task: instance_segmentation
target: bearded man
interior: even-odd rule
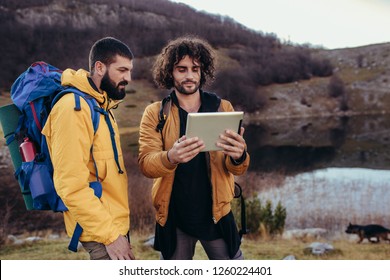
[[[60,98],[54,106],[42,131],[46,138],[54,170],[53,178],[56,191],[68,209],[64,214],[64,220],[67,233],[72,236],[78,224],[82,227],[82,233],[79,240],[89,254],[91,259],[134,259],[129,239],[130,215],[128,199],[128,182],[121,149],[118,128],[112,110],[125,95],[125,87],[131,80],[131,75],[133,67],[133,55],[129,47],[122,42],[112,37],[106,37],[95,42],[90,51],[89,60],[90,72],[82,69],[77,70],[67,69],[63,72],[61,82],[63,86],[77,89],[97,101],[94,110],[99,111],[99,125],[95,132],[93,125],[91,108],[83,98],[79,98],[79,105],[75,100],[75,93],[69,93]],[[100,198],[94,194],[94,190],[89,186],[94,180],[101,184],[101,194]]]

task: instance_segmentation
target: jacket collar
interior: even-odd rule
[[[221,98],[219,97],[214,93],[206,92],[207,91],[200,90],[201,104],[201,111],[204,112],[214,112],[218,111],[221,102]],[[173,103],[178,107],[180,107],[178,101],[175,91],[171,91],[173,92],[169,93]]]

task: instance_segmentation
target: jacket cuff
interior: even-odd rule
[[[110,235],[108,239],[104,242],[103,243],[104,245],[108,245],[114,242],[120,235],[120,233],[115,231],[115,232]]]
[[[161,160],[165,168],[170,169],[175,169],[177,166],[177,164],[175,164],[171,163],[168,159],[168,151],[163,151],[161,155]]]
[[[242,155],[239,159],[235,160],[231,157],[230,158],[231,161],[233,165],[237,165],[236,166],[241,164],[246,160],[247,156],[247,152],[245,149]]]

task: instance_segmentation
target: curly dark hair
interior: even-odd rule
[[[181,61],[187,55],[191,58],[199,62],[201,67],[201,71],[200,88],[208,82],[215,79],[215,64],[214,62],[215,58],[214,51],[210,44],[204,40],[194,36],[183,36],[169,42],[162,50],[162,51],[155,61],[153,68],[153,77],[156,84],[161,88],[170,89],[175,86],[172,74],[175,65]]]

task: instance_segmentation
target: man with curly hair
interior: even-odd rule
[[[163,49],[153,67],[153,74],[156,84],[165,89],[174,89],[163,101],[154,103],[146,107],[141,121],[139,143],[140,147],[138,160],[141,170],[145,176],[154,179],[152,191],[153,203],[156,210],[156,228],[154,249],[161,251],[163,259],[193,259],[196,242],[200,241],[209,259],[244,259],[240,247],[240,239],[230,205],[234,195],[234,176],[243,174],[249,166],[249,158],[243,136],[244,128],[239,133],[229,130],[224,133],[217,144],[222,150],[218,151],[200,152],[204,147],[204,142],[196,137],[187,138],[185,134],[187,114],[193,112],[234,111],[230,101],[219,98],[216,94],[203,91],[202,87],[215,77],[214,52],[208,42],[196,37],[184,36],[170,42]]]

